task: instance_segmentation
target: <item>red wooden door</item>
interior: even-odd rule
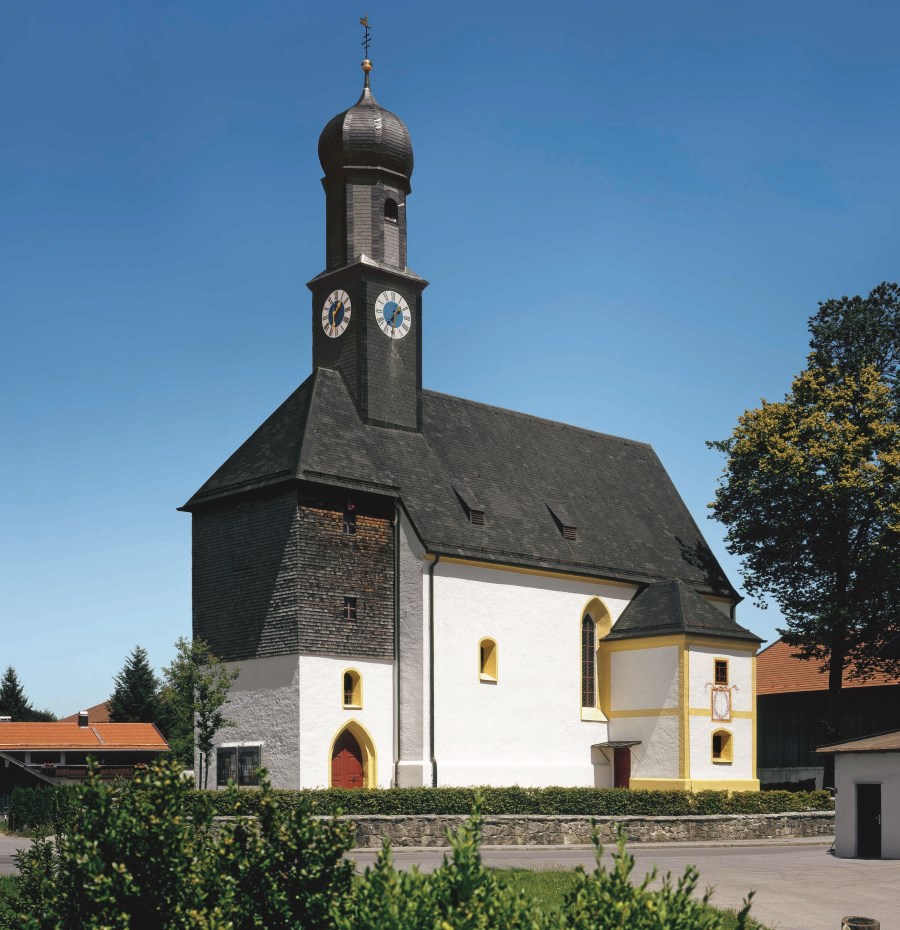
[[[614,787],[630,788],[631,761],[631,752],[630,748],[614,748]]]
[[[352,788],[359,788],[364,787],[362,755],[358,740],[348,731],[344,731],[335,743],[332,760],[331,787]]]

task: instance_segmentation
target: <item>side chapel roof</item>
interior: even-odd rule
[[[399,497],[426,549],[445,555],[518,566],[585,574],[642,584],[675,577],[693,588],[738,599],[653,449],[649,445],[430,391],[421,392],[422,428],[418,433],[364,425],[339,373],[328,369],[318,368],[250,437],[181,508],[189,511],[247,492],[281,484],[310,481]],[[484,509],[484,526],[471,524],[468,508]],[[574,525],[574,540],[563,534],[560,515]],[[702,626],[701,609],[695,605],[687,613]],[[717,618],[724,615],[698,598]]]
[[[642,637],[687,634],[746,640],[758,643],[763,641],[760,637],[743,627],[712,605],[693,589],[680,580],[671,580],[653,583],[630,602],[605,638],[612,641]]]

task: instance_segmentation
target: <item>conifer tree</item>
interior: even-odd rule
[[[111,722],[147,722],[159,724],[161,716],[161,708],[159,696],[159,683],[150,665],[146,650],[137,645],[127,659],[121,671],[115,678],[115,687],[108,703]]]
[[[15,721],[23,721],[29,719],[30,705],[27,699],[14,667],[10,665],[6,670],[0,683],[0,716],[9,716]]]

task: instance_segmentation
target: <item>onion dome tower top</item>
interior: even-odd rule
[[[332,177],[352,168],[380,169],[401,175],[408,180],[412,174],[414,161],[410,135],[405,123],[395,114],[379,105],[371,91],[370,83],[371,61],[367,58],[361,63],[365,76],[362,94],[353,106],[332,118],[321,133],[318,145],[319,159],[326,177]]]

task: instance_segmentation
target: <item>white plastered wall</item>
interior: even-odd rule
[[[677,712],[679,703],[679,646],[669,646],[617,650],[610,653],[612,719],[609,728],[609,737],[613,740],[638,740],[640,744],[632,747],[632,778],[674,779],[679,777],[679,750],[680,736]],[[640,710],[648,711],[646,715],[637,716],[633,713]],[[616,716],[625,711],[629,716]]]
[[[881,753],[837,753],[835,758],[836,796],[835,801],[836,855],[843,858],[857,857],[856,785],[862,783],[881,784],[881,811],[882,859],[900,859],[900,751]]]
[[[370,736],[377,755],[377,784],[382,787],[390,786],[393,775],[393,662],[323,656],[290,655],[247,660],[229,665],[240,670],[239,677],[232,687],[224,713],[235,725],[218,731],[216,746],[259,745],[261,765],[267,769],[273,786],[279,788],[327,787],[330,779],[330,751],[335,737],[350,720],[356,721]],[[343,709],[343,672],[352,667],[362,676],[363,702],[361,709]],[[215,762],[213,758],[209,786],[215,785]]]
[[[354,721],[368,733],[377,754],[377,787],[390,787],[393,779],[394,734],[393,730],[394,666],[393,661],[320,656],[299,656],[299,688],[301,788],[327,787],[330,781],[331,749],[338,734],[349,722]],[[343,672],[348,669],[355,669],[362,677],[362,709],[347,709],[343,707]]]
[[[689,725],[690,765],[690,780],[751,780],[756,777],[753,768],[753,741],[754,737],[752,715],[754,711],[753,676],[753,658],[750,652],[727,647],[689,645],[688,652],[690,721]],[[716,658],[728,659],[729,668],[729,685],[732,689],[732,720],[728,722],[712,721],[711,692],[714,679],[714,662]],[[712,736],[718,729],[731,733],[732,758],[730,762],[712,762]]]
[[[267,769],[273,785],[282,788],[300,788],[300,746],[298,701],[299,685],[298,655],[289,655],[246,660],[227,664],[230,669],[239,669],[239,677],[232,685],[224,713],[235,725],[219,730],[215,739],[217,745],[260,745],[260,764]],[[215,751],[210,766],[209,787],[216,786]]]
[[[609,739],[605,721],[582,721],[580,681],[581,643],[580,628],[583,611],[591,597],[600,597],[615,622],[636,590],[625,586],[546,577],[490,568],[442,562],[435,568],[435,751],[439,785],[518,784],[525,786],[611,784],[611,767],[592,745]],[[484,637],[495,639],[498,649],[498,683],[481,683],[478,672],[479,641]],[[424,595],[427,622],[427,583]]]

